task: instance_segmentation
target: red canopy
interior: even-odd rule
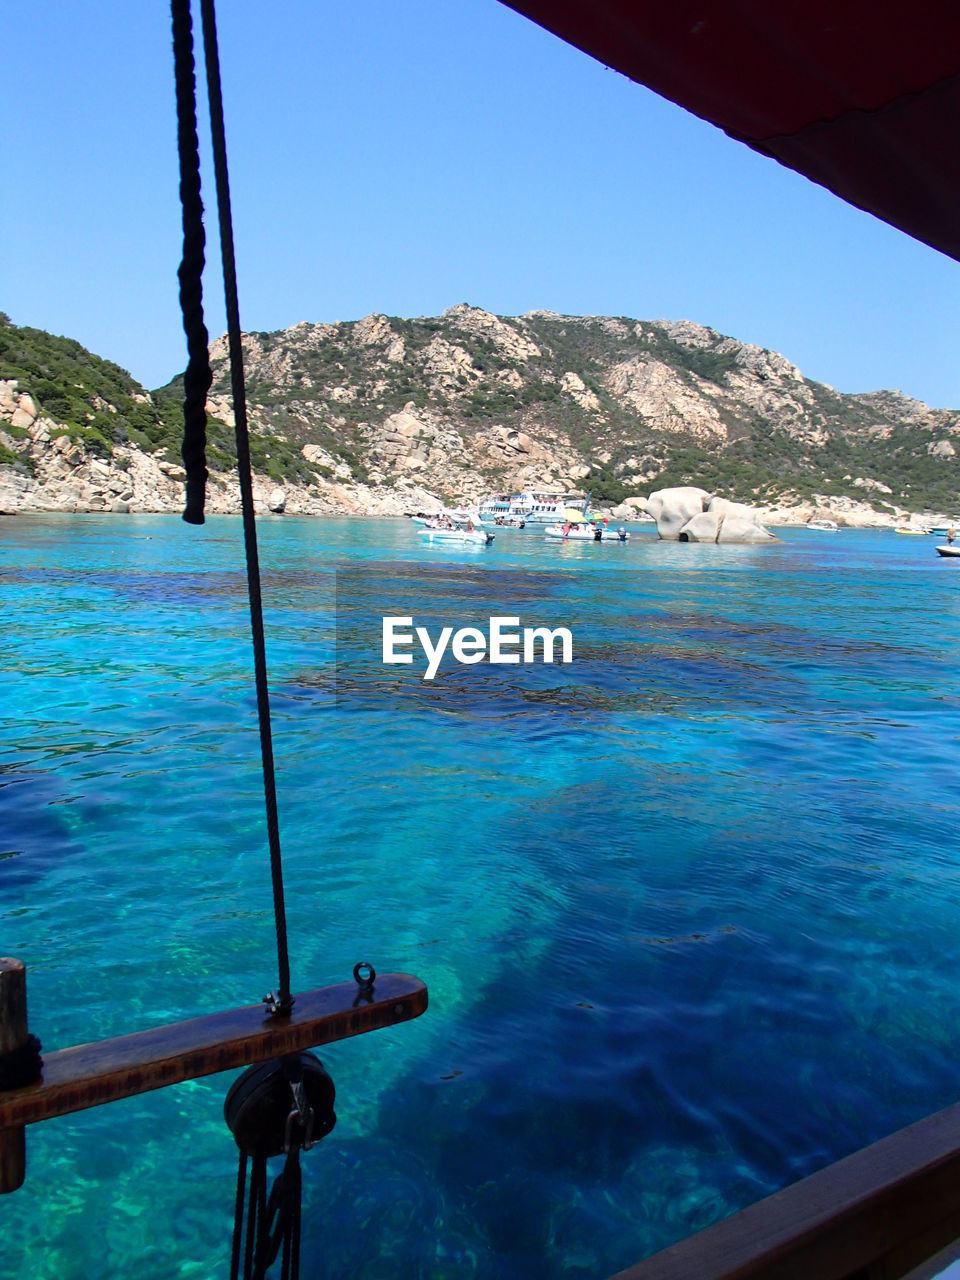
[[[858,206],[960,261],[960,6],[953,0],[646,0],[502,0],[512,8],[600,60]]]

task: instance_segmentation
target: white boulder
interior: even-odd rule
[[[693,517],[702,513],[710,499],[711,495],[699,488],[691,486],[685,486],[654,491],[647,500],[646,511],[656,520],[659,537],[664,540],[678,540],[681,530]]]
[[[732,515],[721,519],[721,524],[718,534],[717,541],[721,543],[747,543],[751,544],[772,542],[777,540],[775,536],[761,524],[754,516],[748,517]]]
[[[683,525],[678,535],[678,540],[684,542],[718,542],[718,534],[723,520],[716,514],[703,511],[694,516]]]
[[[706,511],[725,518],[732,516],[737,516],[756,521],[759,517],[757,510],[753,507],[746,504],[733,501],[722,497],[713,496],[706,505]]]
[[[610,515],[617,520],[632,520],[636,518],[637,512],[633,506],[625,502],[613,506]]]
[[[760,523],[759,512],[751,506],[715,496],[693,485],[654,491],[646,501],[646,512],[655,519],[660,539],[696,542],[755,543],[774,541],[775,537]]]
[[[727,515],[711,510],[699,513],[685,524],[679,534],[679,540],[687,542],[742,543],[754,544],[775,541],[775,537],[759,523],[752,509],[746,508],[748,515],[734,513]]]
[[[284,512],[286,505],[286,494],[284,488],[278,487],[272,490],[269,496],[268,503],[268,508],[271,512],[279,514]]]

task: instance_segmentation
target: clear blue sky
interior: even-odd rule
[[[219,21],[242,316],[247,330],[362,317],[367,312],[430,316],[463,300],[504,315],[542,307],[562,312],[692,319],[784,353],[810,375],[848,392],[895,387],[935,405],[960,406],[960,266],[729,140],[722,133],[598,64],[491,0],[287,0],[275,5],[221,0]],[[154,387],[182,369],[186,358],[175,294],[180,238],[169,12],[164,1],[96,5],[24,0],[5,7],[4,178],[0,207],[0,306],[14,321],[73,336]],[[205,279],[209,329],[214,336],[225,328],[217,259]],[[203,155],[211,256],[218,254],[209,153]]]

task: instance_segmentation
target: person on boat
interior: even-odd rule
[[[563,529],[563,534],[565,538],[570,534],[571,525],[569,521],[564,524]]]
[[[955,537],[955,526],[952,524],[950,524],[947,530],[947,540],[949,544],[953,544]]]
[[[622,542],[626,541],[626,531],[624,527],[620,526],[618,530],[618,536],[620,541]]]

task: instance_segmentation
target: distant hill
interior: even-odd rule
[[[457,499],[534,484],[556,483],[590,489],[596,502],[613,502],[671,484],[691,483],[752,503],[787,505],[813,498],[870,501],[878,510],[953,510],[958,504],[960,412],[933,409],[893,391],[848,396],[807,378],[784,357],[691,322],[639,321],[618,317],[571,317],[540,311],[508,319],[462,304],[435,318],[402,319],[377,315],[332,325],[303,323],[281,332],[245,334],[244,345],[255,467],[263,483],[295,487],[303,509],[383,509],[408,507],[417,490]],[[0,416],[0,462],[44,485],[44,446],[18,398],[27,393],[40,419],[74,446],[73,462],[98,458],[113,470],[138,454],[171,482],[179,480],[180,379],[149,394],[119,367],[92,355],[74,341],[14,325],[0,319],[0,381],[6,385],[7,420]],[[210,347],[215,376],[210,401],[210,470],[225,473],[210,491],[226,502],[233,451],[226,344],[221,338]],[[160,503],[176,505],[180,496],[159,493]]]

